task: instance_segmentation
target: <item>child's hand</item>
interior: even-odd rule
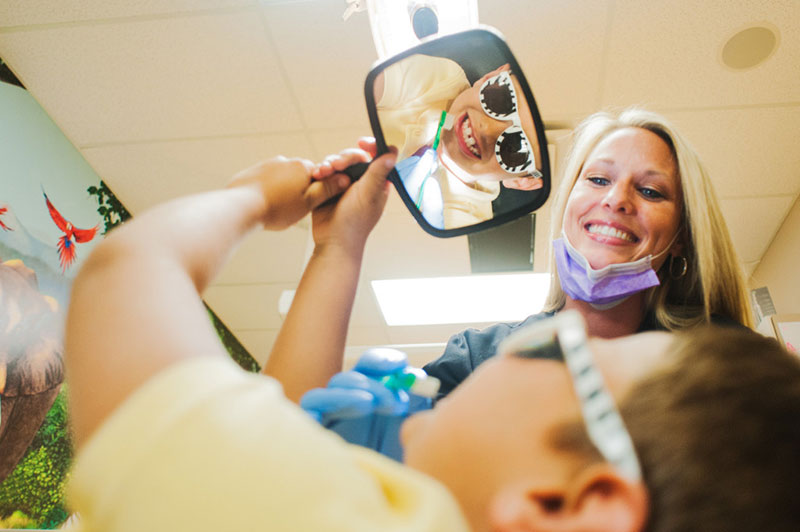
[[[278,157],[257,164],[236,174],[228,185],[232,187],[256,187],[264,201],[264,215],[262,220],[265,228],[273,230],[285,229],[300,220],[309,212],[346,189],[350,180],[344,175],[331,173],[318,179],[312,179],[313,162],[302,159],[288,159],[284,157]]]
[[[381,216],[387,199],[390,186],[387,177],[395,162],[395,152],[381,156],[372,162],[363,176],[349,187],[336,203],[322,206],[312,212],[312,231],[316,245],[339,244],[348,251],[359,252],[363,249],[367,237]],[[347,178],[341,171],[355,163],[369,161],[376,153],[375,141],[371,138],[361,138],[358,144],[359,148],[345,150],[338,154],[327,157],[313,172],[314,178],[325,180]]]

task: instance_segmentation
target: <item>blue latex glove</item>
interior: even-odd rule
[[[310,390],[301,400],[301,406],[324,426],[336,432],[349,442],[368,447],[397,460],[402,460],[402,450],[399,443],[399,429],[402,422],[409,414],[432,407],[432,401],[427,395],[434,396],[438,388],[438,381],[418,369],[409,367],[405,353],[389,348],[373,348],[363,353],[353,370],[340,373],[331,378],[326,388]]]

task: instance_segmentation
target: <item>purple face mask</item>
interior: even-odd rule
[[[604,309],[613,307],[631,295],[661,283],[651,265],[652,254],[633,262],[611,264],[599,270],[593,269],[586,258],[570,244],[565,234],[562,231],[562,237],[553,241],[554,250],[560,283],[563,291],[573,299],[589,302],[597,308]]]

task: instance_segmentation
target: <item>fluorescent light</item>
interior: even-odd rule
[[[549,285],[549,274],[522,274],[480,275],[452,277],[385,280],[372,280],[372,286],[387,325],[396,326],[487,322],[519,321],[534,313],[540,312],[543,307]]]
[[[285,320],[294,298],[296,290],[283,290],[279,297],[278,306],[278,310],[281,320]]]

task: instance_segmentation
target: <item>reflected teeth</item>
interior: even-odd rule
[[[594,234],[600,234],[606,236],[614,237],[620,239],[630,242],[635,242],[635,237],[630,234],[609,226],[603,225],[590,225],[588,228],[588,232]]]
[[[466,145],[473,155],[480,158],[480,151],[478,150],[477,143],[475,139],[472,134],[471,123],[468,117],[464,121],[462,127],[462,137]]]

